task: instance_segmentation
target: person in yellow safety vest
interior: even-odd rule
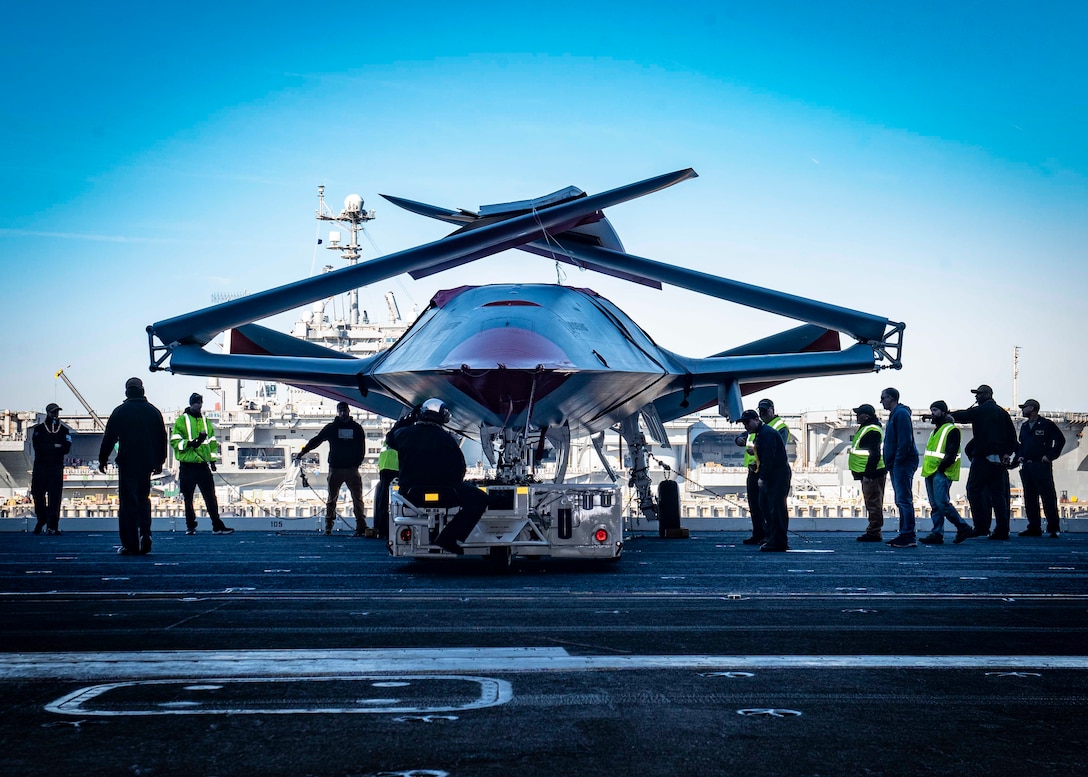
[[[190,404],[178,417],[173,426],[170,442],[179,463],[179,487],[183,498],[187,535],[195,535],[197,528],[197,519],[193,503],[196,489],[200,490],[213,527],[213,535],[230,535],[235,531],[226,526],[220,517],[213,476],[219,456],[219,448],[212,422],[202,414],[203,399],[199,393],[193,393],[190,397]]]
[[[886,478],[886,469],[882,454],[883,432],[873,406],[867,403],[853,409],[859,427],[852,440],[848,457],[848,466],[855,480],[860,481],[862,494],[867,513],[868,523],[867,530],[856,538],[860,542],[881,542],[884,519],[883,507]]]
[[[399,454],[396,450],[383,443],[378,459],[379,479],[378,491],[374,498],[374,529],[378,538],[387,539],[389,535],[389,491],[392,481],[397,477],[399,470]]]
[[[920,539],[921,543],[929,545],[943,544],[945,518],[958,529],[953,543],[958,544],[969,538],[973,527],[962,518],[951,501],[949,494],[952,482],[959,480],[961,467],[960,454],[961,435],[949,414],[947,403],[938,399],[930,405],[930,414],[934,428],[927,443],[922,462],[922,473],[932,510],[933,527],[930,534]]]
[[[758,482],[758,462],[755,452],[755,433],[738,435],[735,439],[737,445],[745,448],[743,462],[748,471],[746,489],[753,534],[741,542],[746,545],[763,545],[767,535],[766,519],[760,506],[760,498]],[[773,401],[765,397],[758,404],[758,411],[760,419],[781,435],[784,443],[790,442],[790,434],[786,422],[776,415]]]

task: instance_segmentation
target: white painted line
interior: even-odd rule
[[[449,675],[396,676],[402,686],[420,685],[425,687],[427,695],[435,698],[434,702],[423,706],[407,704],[396,698],[356,698],[355,704],[308,706],[291,697],[286,684],[325,682],[340,682],[362,683],[376,687],[388,685],[375,681],[388,680],[386,676],[350,676],[211,678],[197,686],[182,680],[152,680],[110,683],[82,688],[45,705],[45,711],[68,715],[87,716],[236,715],[241,714],[329,714],[352,713],[379,714],[427,714],[470,710],[506,704],[514,697],[509,682],[497,679]],[[271,685],[270,696],[282,706],[266,703],[260,707],[235,706],[236,695],[216,705],[218,692],[235,685]],[[462,687],[467,684],[478,687],[478,695],[473,698],[467,697]],[[119,702],[113,704],[110,693],[119,689],[126,690]],[[133,702],[141,697],[140,691],[145,691],[142,704]],[[154,701],[159,696],[167,701]]]
[[[246,677],[312,677],[441,673],[468,674],[550,671],[565,672],[612,670],[680,669],[701,670],[798,669],[985,669],[989,670],[1088,669],[1088,656],[1033,656],[969,655],[928,656],[892,655],[678,655],[576,656],[561,648],[338,650],[176,651],[0,654],[0,679],[115,680],[140,680],[160,678],[195,679]]]

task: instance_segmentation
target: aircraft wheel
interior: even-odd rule
[[[488,562],[494,571],[504,573],[509,572],[512,567],[513,555],[511,547],[494,547],[490,549],[488,556]]]

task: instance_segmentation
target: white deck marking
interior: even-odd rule
[[[59,653],[12,653],[0,655],[0,679],[133,680],[165,678],[207,681],[236,677],[313,677],[379,675],[383,676],[422,673],[513,673],[535,671],[582,671],[672,669],[713,670],[777,669],[857,669],[880,668],[905,669],[986,669],[993,670],[1088,669],[1088,655],[1066,656],[950,655],[945,656],[877,655],[600,655],[586,656],[572,655],[562,648],[459,648],[454,649],[167,651]]]
[[[346,699],[340,704],[330,704],[326,694],[318,694],[318,700],[310,699],[304,689],[297,697],[291,694],[295,688],[316,683],[345,684],[363,691],[385,684],[375,677],[350,675],[340,676],[215,678],[206,683],[195,685],[183,680],[150,680],[110,683],[80,688],[44,706],[46,711],[65,715],[118,717],[123,716],[280,714],[339,714],[348,713],[414,715],[431,716],[436,713],[472,710],[505,704],[513,698],[512,686],[505,680],[455,675],[423,675],[400,677],[402,687],[419,686],[421,695],[417,695],[419,704],[407,699],[374,696]],[[466,687],[476,689],[471,694]]]

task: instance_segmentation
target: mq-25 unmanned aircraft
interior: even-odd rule
[[[452,413],[450,427],[479,441],[496,474],[485,483],[490,507],[465,544],[465,555],[486,555],[508,565],[512,555],[618,559],[623,543],[623,514],[617,485],[563,483],[572,438],[590,436],[600,454],[603,432],[616,428],[628,447],[632,465],[629,476],[643,514],[651,521],[679,505],[656,501],[648,473],[646,432],[661,445],[669,446],[663,423],[717,404],[719,414],[735,421],[742,411],[741,396],[796,378],[849,374],[900,367],[904,323],[627,254],[603,210],[697,176],[690,168],[592,195],[573,187],[527,201],[484,206],[477,211],[452,210],[387,196],[401,208],[458,226],[454,233],[433,242],[155,323],[148,327],[152,371],[283,382],[395,419],[431,397],[442,399]],[[700,359],[664,350],[618,307],[589,289],[549,284],[497,284],[442,290],[397,342],[378,354],[360,359],[259,326],[254,321],[407,272],[416,279],[514,248],[660,289],[664,283],[804,322],[801,326]],[[409,504],[393,493],[389,547],[394,556],[433,557],[444,552],[430,543],[448,507]],[[548,444],[556,451],[557,474],[552,483],[537,483],[531,466]],[[211,353],[204,346],[229,329],[227,353]],[[857,341],[842,349],[840,332]]]

